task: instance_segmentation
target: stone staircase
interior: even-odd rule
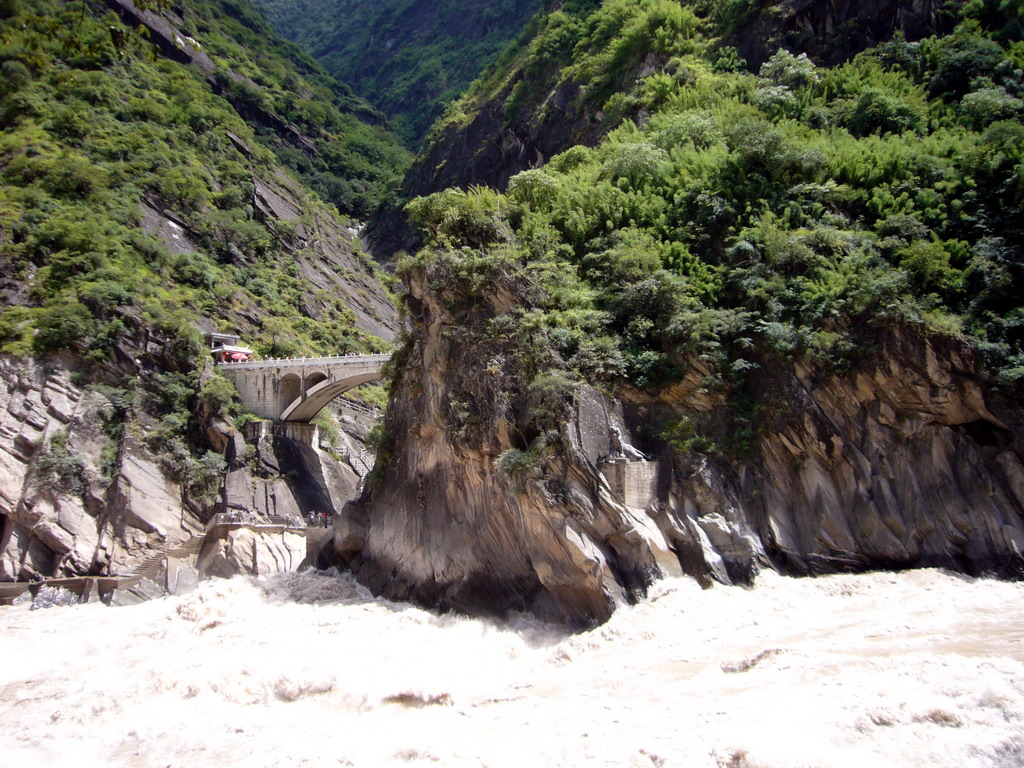
[[[177,558],[186,557],[199,553],[205,540],[205,533],[201,535],[195,535],[180,545],[166,547],[146,558],[129,573],[119,577],[128,581],[137,581],[152,576],[166,558],[172,557]]]
[[[369,459],[369,454],[364,448],[357,454],[350,454],[348,458],[353,469],[361,479],[365,479],[373,469],[373,464]]]

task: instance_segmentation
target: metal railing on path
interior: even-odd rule
[[[219,361],[217,365],[235,370],[270,368],[303,367],[324,367],[347,363],[353,364],[362,363],[388,362],[391,358],[391,353],[386,354],[353,354],[327,357],[273,358],[255,361]]]

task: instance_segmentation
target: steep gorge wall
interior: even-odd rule
[[[701,425],[726,403],[700,386],[705,372],[694,366],[679,385],[658,393],[625,392],[616,399],[585,386],[577,391],[572,413],[561,426],[561,448],[523,476],[511,477],[498,470],[494,461],[516,443],[523,416],[498,343],[466,329],[456,332],[447,302],[420,277],[411,282],[413,337],[384,425],[390,441],[378,473],[383,478],[347,508],[333,535],[336,557],[376,592],[445,609],[492,613],[525,610],[578,627],[606,620],[618,602],[637,599],[656,577],[685,573],[703,582],[745,583],[763,567],[800,574],[879,568],[944,567],[973,574],[1021,575],[1024,564],[1024,421],[1013,399],[992,394],[970,350],[956,340],[924,337],[908,327],[880,328],[872,351],[846,373],[830,374],[800,361],[768,361],[752,383],[761,404],[772,409],[745,457],[680,452],[655,436],[669,419],[686,417]],[[600,459],[609,453],[609,428],[616,425],[660,455],[656,498],[644,509],[625,507],[600,472]],[[487,407],[473,410],[483,422],[469,428],[452,406],[474,396]],[[491,295],[482,311],[491,317],[515,305],[509,296]]]
[[[490,98],[475,106],[466,123],[448,123],[432,136],[405,176],[399,195],[400,203],[450,187],[468,188],[473,185],[484,185],[503,190],[511,177],[524,170],[539,167],[555,155],[577,144],[594,145],[619,123],[617,119],[606,119],[601,112],[576,110],[581,85],[571,80],[550,90],[542,90],[511,114],[507,114],[505,103],[522,76],[520,71]],[[420,245],[419,235],[409,223],[401,206],[393,203],[380,208],[368,222],[368,236],[375,256],[386,260],[400,250],[413,251]],[[634,79],[654,71],[649,62],[622,76]]]
[[[181,488],[165,477],[136,434],[127,433],[121,441],[113,440],[103,431],[115,413],[112,403],[99,392],[82,389],[72,383],[73,367],[52,361],[49,366],[5,359],[0,360],[0,522],[3,526],[0,548],[0,580],[27,580],[50,576],[126,572],[162,546],[181,543],[202,530],[204,524],[198,512],[185,506]],[[70,471],[46,471],[45,458],[55,453],[70,466]],[[64,447],[58,451],[53,450],[55,436]]]

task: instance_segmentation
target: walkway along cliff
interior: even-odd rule
[[[585,386],[574,388],[549,451],[535,464],[509,473],[505,460],[534,425],[528,383],[520,379],[510,338],[482,330],[522,302],[514,286],[499,280],[467,308],[432,290],[437,266],[412,274],[408,297],[413,326],[385,420],[385,444],[372,480],[359,500],[348,505],[334,532],[334,561],[351,567],[359,579],[381,594],[444,609],[489,613],[525,610],[581,628],[605,620],[620,602],[636,600],[659,576],[687,574],[702,582],[745,583],[764,567],[795,574],[934,566],[975,574],[1021,575],[1024,544],[1024,427],[1018,405],[993,393],[969,348],[948,338],[930,340],[898,325],[875,329],[869,353],[849,371],[833,374],[805,362],[764,362],[753,397],[767,413],[747,455],[733,457],[680,451],[655,436],[668,422],[686,416],[699,426],[727,404],[700,387],[706,371],[694,360],[682,382],[655,395],[624,389],[614,398]],[[629,494],[605,463],[614,426],[662,457],[634,471]]]

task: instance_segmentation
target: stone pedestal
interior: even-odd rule
[[[294,422],[270,421],[248,421],[243,428],[243,433],[247,441],[254,444],[264,437],[284,437],[310,447],[317,447],[319,441],[318,428],[315,424]]]
[[[644,509],[657,497],[657,485],[658,461],[629,461],[625,459],[608,459],[600,464],[600,469],[618,500],[626,506],[637,509]]]

